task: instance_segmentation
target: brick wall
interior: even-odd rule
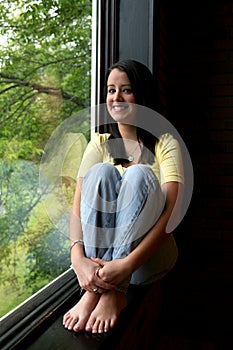
[[[165,305],[164,318],[167,323],[170,319],[173,328],[179,324],[191,333],[198,335],[223,338],[231,333],[229,324],[232,323],[232,290],[231,286],[233,279],[233,129],[233,3],[228,0],[210,2],[206,1],[189,3],[183,1],[169,2],[168,6],[162,5],[162,11],[166,18],[161,21],[161,32],[166,31],[166,55],[162,52],[160,64],[162,89],[164,92],[164,73],[167,79],[166,90],[166,109],[167,117],[180,132],[190,152],[194,169],[194,190],[192,202],[185,218],[182,223],[176,231],[176,236],[180,252],[180,258],[177,266],[168,279],[167,297]]]

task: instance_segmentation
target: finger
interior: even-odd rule
[[[91,257],[91,260],[97,263],[103,267],[105,265],[106,261],[99,258],[97,258]]]
[[[98,291],[99,294],[102,294],[107,292],[108,290],[107,289],[99,288]]]
[[[109,283],[105,282],[99,278],[97,276],[96,280],[95,285],[100,288],[103,289],[111,290],[115,288],[115,286]]]
[[[102,267],[99,266],[96,270],[95,275],[100,278],[99,273],[99,272]]]

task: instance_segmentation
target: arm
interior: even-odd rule
[[[104,280],[117,285],[121,283],[121,282],[135,271],[152,256],[168,238],[172,230],[179,221],[179,216],[182,193],[182,185],[177,182],[168,182],[163,185],[163,191],[166,192],[166,205],[164,210],[156,224],[152,228],[148,234],[144,238],[141,242],[127,257],[109,262],[105,262],[99,259],[92,259],[102,265],[104,267],[99,272],[100,277]]]
[[[176,182],[171,182],[163,184],[163,189],[166,193],[166,203],[165,208],[159,219],[155,225],[136,248],[125,258],[128,265],[131,273],[135,271],[139,267],[158,250],[161,245],[166,241],[171,233],[172,229],[176,226],[176,222],[179,222],[179,217],[183,185]]]
[[[71,250],[71,261],[81,287],[82,288],[91,292],[92,292],[95,287],[98,287],[105,290],[112,289],[115,287],[107,283],[102,280],[96,275],[96,271],[99,266],[98,262],[94,262],[89,259],[85,257],[83,244],[78,243],[73,246]],[[81,224],[80,213],[81,188],[82,186],[82,178],[78,178],[77,183],[74,199],[73,205],[70,218],[70,238],[71,244],[77,240],[82,240],[83,236]]]

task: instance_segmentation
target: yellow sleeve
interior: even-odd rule
[[[155,151],[157,160],[160,166],[160,172],[161,184],[168,182],[174,181],[175,182],[184,183],[184,175],[183,164],[180,146],[177,140],[172,135],[167,133],[167,134],[162,135],[156,145]]]
[[[88,144],[83,156],[79,170],[78,175],[78,177],[84,177],[88,170],[94,165],[106,161],[107,157],[107,151],[105,146],[105,142],[107,141],[109,134],[103,134],[95,133],[93,137]]]

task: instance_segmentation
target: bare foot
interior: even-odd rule
[[[86,291],[85,293],[76,305],[67,312],[63,317],[63,326],[69,330],[74,330],[74,331],[78,332],[85,329],[86,323],[92,312],[97,304],[101,294],[97,294]]]
[[[106,332],[113,328],[117,322],[121,311],[125,308],[127,304],[125,294],[116,290],[112,290],[101,295],[98,303],[95,308],[92,312],[88,321],[86,325],[85,330],[94,333],[101,333]]]

